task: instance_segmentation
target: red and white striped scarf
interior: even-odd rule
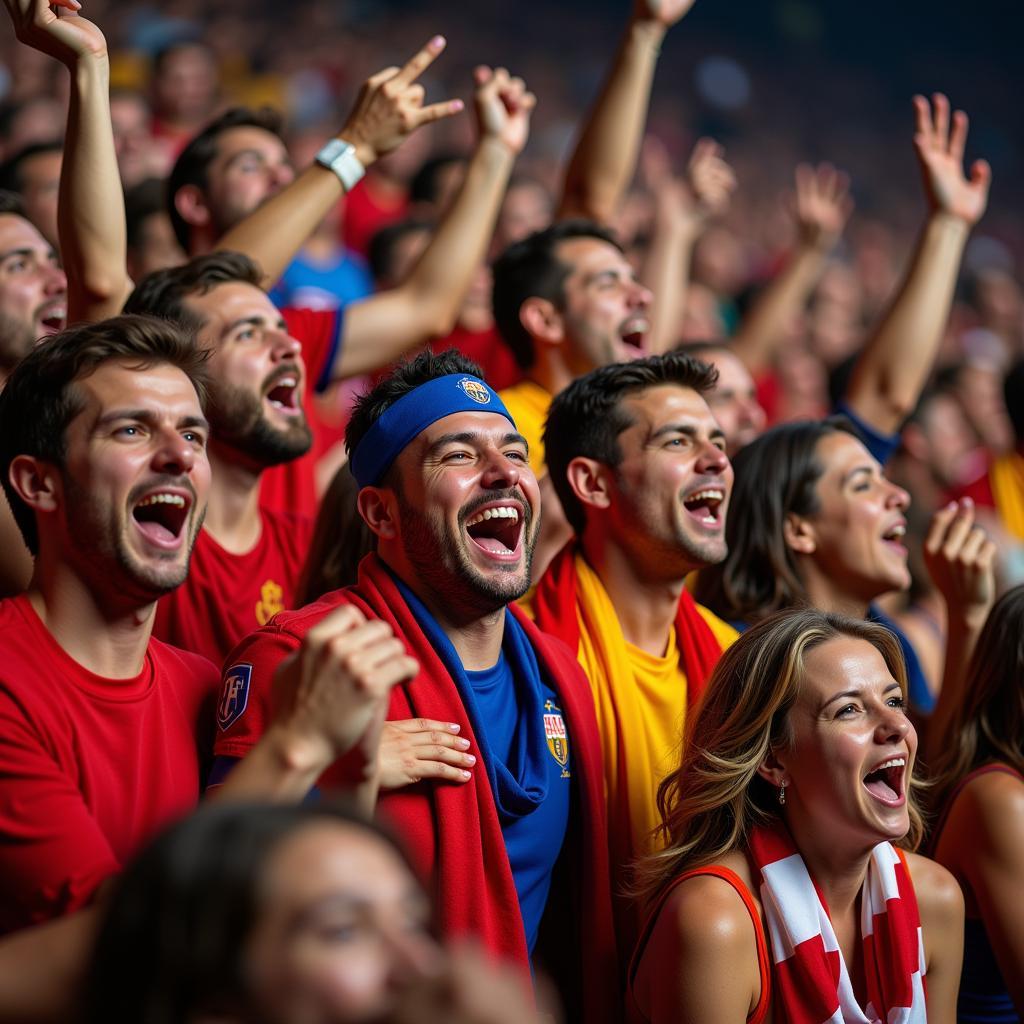
[[[828,908],[783,822],[753,829],[749,846],[761,876],[760,897],[769,934],[774,965],[772,981],[777,1018],[790,1024],[926,1024],[925,961],[917,902],[907,868],[892,844],[883,842],[874,847],[862,891],[861,924],[868,1003],[866,1007],[859,1006],[829,917]]]

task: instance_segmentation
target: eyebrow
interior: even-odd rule
[[[13,256],[39,256],[39,251],[33,248],[26,246],[9,250],[0,254],[0,264]],[[46,254],[46,259],[56,262],[58,258],[56,251],[51,247],[47,247]]]
[[[871,465],[860,465],[847,472],[841,479],[841,484],[844,485],[851,481],[856,476],[862,474],[867,474],[873,476],[876,467]]]
[[[831,698],[822,704],[820,710],[823,711],[836,701],[849,698],[859,698],[863,696],[865,688],[860,689],[847,690],[835,695]],[[902,688],[895,679],[890,685],[886,686],[883,692],[883,697],[894,689],[899,690],[902,694]]]
[[[461,432],[444,434],[433,442],[427,449],[428,454],[432,453],[444,446],[451,443],[477,444],[483,435],[476,432]],[[521,444],[529,452],[529,446],[525,436],[513,430],[503,435],[500,442],[502,446],[513,444]]]
[[[224,333],[229,333],[239,327],[245,325],[260,327],[266,326],[268,319],[260,315],[251,315],[253,316],[243,317],[229,323],[226,327]],[[287,325],[283,318],[280,318],[274,322],[274,327],[278,329],[287,329]]]
[[[688,437],[699,438],[699,430],[695,425],[689,424],[671,423],[658,428],[650,434],[650,440],[654,440],[670,434],[682,434]],[[724,431],[717,426],[708,433],[709,439],[724,440],[725,436]]]
[[[149,424],[155,423],[158,417],[152,409],[124,409],[113,411],[102,416],[96,421],[94,430],[121,420],[133,420]],[[179,419],[175,425],[179,427],[194,427],[209,430],[209,424],[205,417],[190,414]]]

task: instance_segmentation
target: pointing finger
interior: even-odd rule
[[[396,77],[402,85],[408,85],[421,75],[426,68],[439,56],[446,46],[446,40],[442,35],[436,35],[404,65]]]

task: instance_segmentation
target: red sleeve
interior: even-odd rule
[[[86,905],[97,887],[121,866],[72,778],[27,721],[17,699],[0,690],[0,836],[0,933],[51,919]]]
[[[325,389],[330,382],[330,372],[340,346],[342,332],[343,316],[341,310],[317,310],[305,308],[285,307],[280,310],[291,335],[302,343],[302,352],[306,370],[306,394],[315,394]]]
[[[235,647],[225,662],[217,708],[217,726],[213,752],[215,757],[244,757],[263,735],[272,717],[272,686],[274,673],[281,662],[299,647],[299,639],[293,634],[270,625],[253,633]]]

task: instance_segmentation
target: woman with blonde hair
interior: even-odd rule
[[[914,849],[923,831],[912,777],[918,738],[906,714],[906,675],[897,639],[881,626],[810,609],[781,612],[752,628],[722,656],[689,730],[680,767],[663,781],[658,794],[668,846],[641,864],[638,884],[651,908],[630,972],[631,996],[641,1019],[657,1024],[767,1022],[953,1024],[962,950],[963,901],[955,881],[945,869],[894,844]]]
[[[1024,1017],[1024,920],[1021,897],[1024,892],[1024,585],[1010,590],[994,605],[978,641],[963,690],[965,695],[952,720],[949,733],[956,741],[946,744],[935,761],[932,802],[939,814],[930,847],[935,858],[952,872],[964,890],[967,914],[963,971],[957,1018],[964,1023],[1011,1024]]]

